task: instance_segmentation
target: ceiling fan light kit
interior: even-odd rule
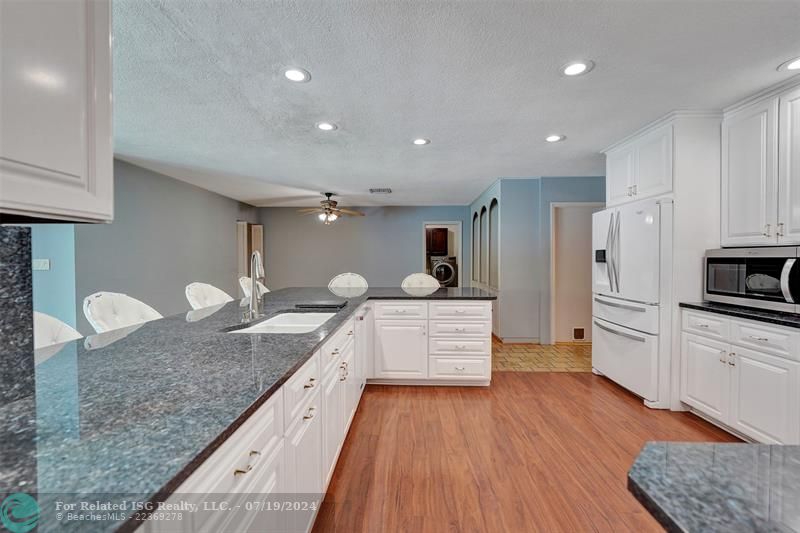
[[[298,210],[299,213],[306,214],[316,214],[319,220],[328,226],[343,216],[364,216],[364,213],[349,209],[338,207],[338,202],[332,199],[333,193],[327,192],[323,193],[327,199],[320,201],[320,207],[316,208],[306,208]]]

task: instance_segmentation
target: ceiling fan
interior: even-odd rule
[[[341,216],[365,216],[364,213],[349,209],[337,207],[338,202],[330,198],[335,194],[328,192],[324,193],[326,199],[320,202],[321,206],[318,208],[307,208],[299,209],[298,212],[304,214],[317,214],[320,221],[327,225],[335,221]]]

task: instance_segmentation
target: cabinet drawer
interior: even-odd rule
[[[320,353],[317,352],[292,376],[287,381],[284,386],[284,405],[285,419],[288,423],[296,418],[300,411],[308,400],[319,387],[321,381],[320,358]]]
[[[468,337],[490,337],[491,333],[491,323],[475,321],[473,322],[456,322],[450,321],[430,320],[430,335],[433,337],[449,337],[453,338]]]
[[[415,302],[411,301],[407,302],[397,301],[399,302],[375,302],[375,319],[400,319],[404,318],[413,319],[426,319],[428,316],[428,302]]]
[[[430,378],[442,378],[467,380],[486,379],[490,379],[490,358],[486,357],[463,358],[443,357],[432,357],[430,363]]]
[[[730,335],[731,343],[753,348],[762,351],[779,355],[800,361],[800,331],[769,326],[747,321],[731,320],[731,331]]]
[[[491,314],[491,302],[472,303],[466,302],[458,302],[454,303],[448,302],[430,302],[430,319],[483,320],[490,321],[492,317]]]
[[[254,477],[260,476],[262,468],[281,444],[284,432],[284,419],[283,388],[277,392],[249,418],[182,484],[177,493],[240,493],[249,490]]]
[[[346,323],[335,333],[333,337],[324,344],[321,350],[322,377],[326,376],[341,360],[344,353],[354,342],[355,329],[354,328],[354,321],[351,320]]]
[[[487,355],[491,353],[491,345],[489,339],[474,339],[470,338],[452,339],[431,338],[429,342],[429,350],[430,354],[444,354],[448,355],[473,353],[474,354],[483,354]]]
[[[682,327],[683,331],[721,340],[727,340],[729,335],[730,323],[730,319],[719,317],[721,316],[706,313],[684,310],[682,313]]]

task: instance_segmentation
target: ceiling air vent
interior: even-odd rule
[[[392,189],[390,188],[370,188],[369,191],[372,194],[388,194],[392,193]]]

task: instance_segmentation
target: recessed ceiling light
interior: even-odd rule
[[[424,138],[418,138],[413,140],[413,144],[420,146],[426,145],[432,142],[428,139]]]
[[[594,62],[590,60],[581,60],[577,61],[573,61],[563,66],[562,69],[563,74],[567,76],[576,76],[588,73],[590,71],[594,68]]]
[[[554,134],[546,137],[545,140],[550,143],[553,143],[562,141],[566,139],[565,135],[561,135]]]
[[[783,63],[779,66],[777,70],[782,71],[795,71],[800,70],[800,57],[796,57]]]
[[[293,82],[308,82],[311,78],[310,72],[300,68],[294,67],[285,70],[284,74],[287,79]]]
[[[328,122],[320,122],[316,124],[317,128],[323,131],[333,131],[339,128],[336,124]]]

